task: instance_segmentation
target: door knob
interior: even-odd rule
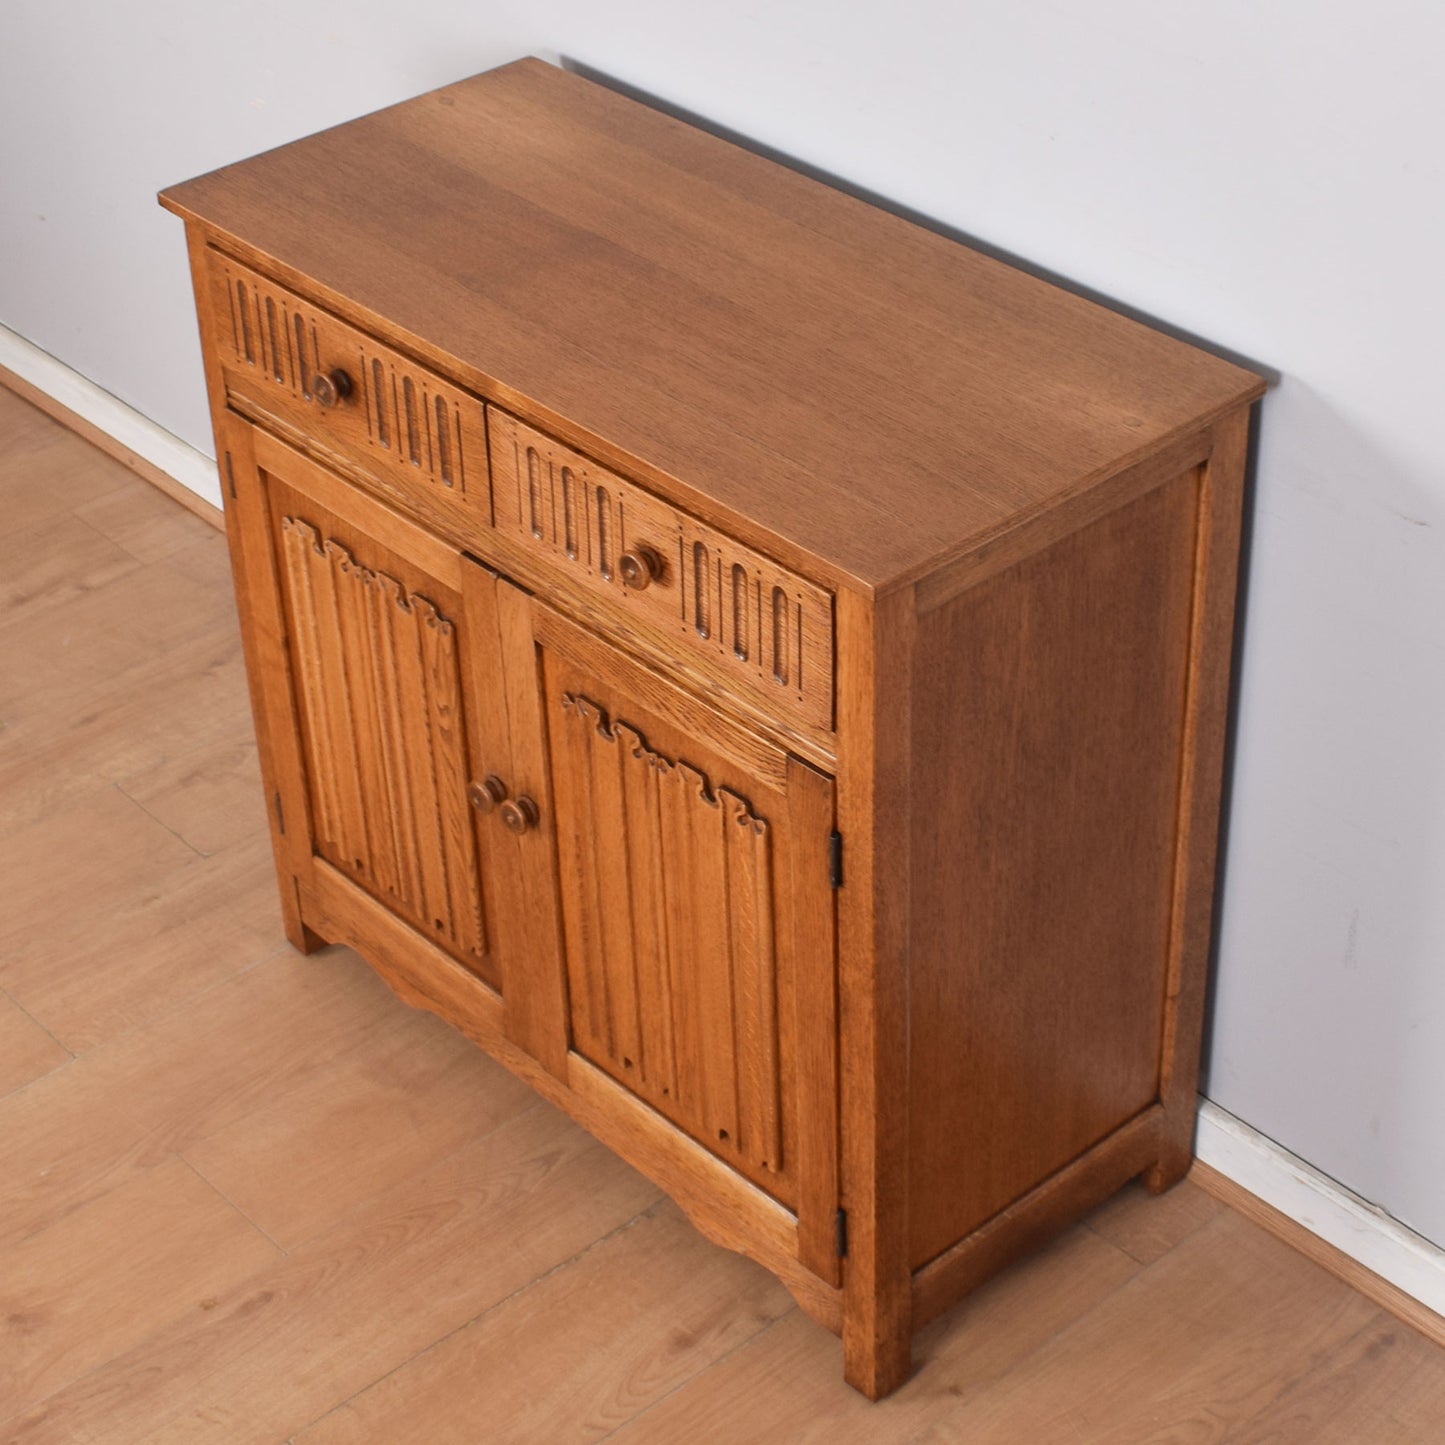
[[[505,783],[495,774],[489,774],[481,783],[473,782],[468,787],[468,797],[473,806],[485,814],[489,814],[506,800],[508,793]]]
[[[311,380],[310,387],[312,394],[320,405],[324,408],[334,407],[351,394],[354,389],[352,379],[344,369],[336,368],[328,372],[315,374]]]
[[[623,553],[619,560],[619,568],[624,586],[635,591],[643,590],[660,577],[663,569],[661,557],[652,547],[639,545]]]
[[[539,819],[538,809],[533,800],[526,796],[504,802],[499,810],[502,824],[511,831],[520,835],[535,827]]]

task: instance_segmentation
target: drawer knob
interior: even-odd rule
[[[536,825],[539,818],[537,806],[529,797],[523,796],[516,799],[504,802],[501,806],[500,815],[503,825],[515,834],[523,834]]]
[[[619,568],[624,586],[635,591],[644,590],[654,581],[659,579],[663,570],[661,557],[652,547],[640,545],[623,553],[619,560]]]
[[[311,380],[310,386],[312,394],[322,407],[329,408],[337,405],[353,392],[353,381],[344,369],[336,368],[331,371],[314,375]]]
[[[496,774],[489,774],[481,783],[473,782],[468,786],[468,797],[473,806],[485,814],[490,814],[506,800],[508,792],[506,785]]]

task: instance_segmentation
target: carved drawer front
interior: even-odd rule
[[[209,255],[213,310],[229,405],[272,426],[306,449],[360,470],[382,494],[464,536],[491,522],[483,403],[371,337],[214,250]]]
[[[744,692],[766,709],[824,734],[833,728],[833,610],[831,594],[495,407],[487,407],[496,528],[608,608],[609,619],[643,633],[704,674],[713,687]]]

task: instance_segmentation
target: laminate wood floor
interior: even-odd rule
[[[1445,1439],[1445,1352],[1190,1182],[1158,1201],[1132,1190],[930,1327],[918,1341],[915,1379],[877,1407],[842,1385],[840,1349],[761,1268],[705,1243],[657,1190],[431,1016],[405,1008],[345,949],[302,959],[282,942],[223,541],[211,528],[8,392],[0,393],[0,1441],[294,1443],[560,1442],[1116,1442],[1439,1442]]]

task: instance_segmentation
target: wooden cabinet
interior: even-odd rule
[[[283,907],[293,943],[353,945],[408,1002],[435,1009],[669,1190],[706,1234],[772,1268],[817,1321],[843,1334],[846,1378],[875,1397],[906,1377],[911,1332],[990,1273],[1137,1174],[1166,1188],[1190,1162],[1248,411],[1263,387],[1252,375],[538,62],[520,62],[174,188],[162,200],[186,221]]]

